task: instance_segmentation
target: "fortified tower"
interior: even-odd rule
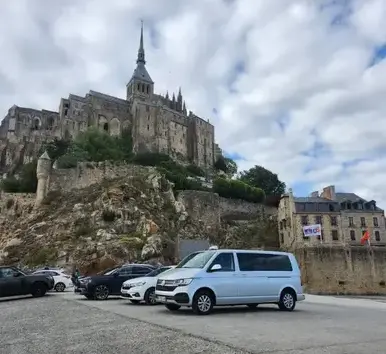
[[[37,178],[38,182],[37,185],[36,198],[35,205],[36,207],[42,204],[42,202],[45,197],[47,193],[50,173],[51,171],[51,160],[46,150],[38,159],[37,166]]]

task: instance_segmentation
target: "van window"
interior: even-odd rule
[[[205,266],[212,257],[217,251],[205,251],[197,254],[187,262],[181,266],[181,264],[180,264],[175,268],[204,268]]]
[[[209,268],[211,267],[215,264],[220,264],[222,268],[220,271],[226,272],[235,271],[234,260],[234,258],[233,253],[228,253],[222,253],[217,256],[214,260]]]
[[[181,260],[181,261],[176,267],[176,268],[180,268],[185,264],[191,259],[197,255],[198,254],[204,252],[202,251],[197,251],[199,252],[194,252],[190,254]]]
[[[292,265],[287,255],[272,254],[254,253],[237,253],[240,271],[293,271]]]

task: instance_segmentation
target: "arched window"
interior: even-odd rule
[[[117,118],[113,118],[110,122],[110,135],[115,136],[119,136],[120,134],[120,122]]]
[[[147,94],[149,94],[149,85],[147,85],[146,91],[147,89]]]
[[[137,86],[137,90],[140,91],[140,84],[138,82]]]
[[[142,91],[144,94],[145,90],[145,86],[146,85],[142,84]]]
[[[32,129],[35,130],[39,130],[40,126],[40,119],[37,117],[35,117],[33,121]]]
[[[52,130],[54,125],[54,119],[53,117],[49,117],[47,121],[47,128],[48,130]]]

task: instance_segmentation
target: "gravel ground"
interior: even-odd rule
[[[69,353],[105,354],[166,353],[209,353],[214,354],[247,353],[228,346],[204,339],[139,321],[67,300],[55,294],[38,299],[29,298],[6,300],[0,300],[0,354],[57,354]]]
[[[71,353],[75,354],[112,353],[116,354],[199,353],[221,354],[234,353],[305,354],[374,354],[385,353],[386,304],[373,299],[351,299],[308,295],[306,301],[299,303],[296,310],[290,314],[278,311],[277,306],[259,306],[258,311],[252,311],[245,307],[225,308],[216,309],[211,316],[194,316],[190,310],[181,310],[173,314],[162,306],[131,305],[128,301],[116,299],[105,301],[90,301],[69,292],[61,294],[52,294],[40,299],[0,300],[0,354],[42,354]]]

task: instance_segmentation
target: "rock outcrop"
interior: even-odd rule
[[[84,188],[67,191],[51,190],[44,199],[39,207],[34,206],[34,197],[3,199],[4,205],[0,215],[0,264],[19,264],[31,266],[54,265],[75,265],[85,272],[94,272],[124,262],[140,261],[174,263],[178,258],[178,243],[180,239],[203,239],[222,247],[260,247],[268,245],[261,233],[266,234],[267,222],[260,217],[252,220],[222,220],[218,195],[208,192],[187,191],[190,197],[175,198],[172,184],[154,170],[141,170],[133,175],[104,180]],[[272,229],[276,233],[276,223]]]

